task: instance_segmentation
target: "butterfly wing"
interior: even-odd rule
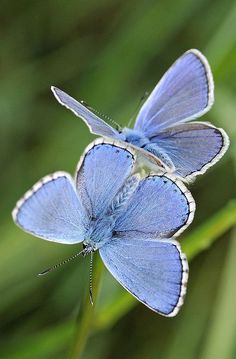
[[[169,238],[174,235],[176,236],[184,230],[191,222],[193,218],[195,209],[195,202],[187,188],[182,183],[171,176],[163,176],[151,175],[141,180],[136,191],[130,199],[126,207],[117,220],[115,226],[115,231],[128,235],[147,236],[148,239],[152,236],[160,238]]]
[[[69,244],[78,243],[84,240],[84,235],[87,224],[87,218],[86,213],[76,193],[74,184],[69,174],[62,172],[57,172],[52,175],[47,176],[33,186],[33,188],[27,192],[21,200],[17,202],[16,206],[12,213],[15,223],[25,231],[43,239],[56,242]]]
[[[134,128],[143,132],[149,138],[157,134],[161,131],[175,124],[189,121],[202,115],[210,109],[214,101],[214,86],[212,74],[207,59],[197,50],[192,49],[186,52],[177,60],[165,74],[156,86],[142,107],[137,117]]]
[[[76,116],[81,118],[86,124],[88,126],[91,133],[99,135],[106,137],[115,138],[119,138],[119,133],[91,111],[81,103],[76,100],[61,90],[57,88],[52,86],[51,88],[54,95],[58,102],[65,107],[73,112]]]
[[[121,144],[113,142],[110,143],[102,139],[98,139],[88,146],[83,156],[78,165],[76,180],[77,191],[86,209],[89,216],[95,218],[102,215],[107,209],[113,199],[133,170],[135,162],[135,155],[133,150],[127,146],[124,149]]]
[[[140,180],[139,184],[116,221],[114,230],[115,236],[99,250],[105,265],[115,278],[131,293],[140,301],[156,312],[168,316],[175,316],[183,302],[183,297],[185,293],[188,274],[188,268],[186,257],[181,252],[179,245],[174,241],[165,239],[182,232],[192,221],[195,208],[194,200],[185,186],[179,181],[169,176],[151,175]]]
[[[210,167],[216,163],[225,153],[229,145],[229,140],[227,135],[223,130],[203,122],[191,122],[193,123],[180,124],[169,128],[161,132],[156,137],[152,138],[152,142],[157,143],[159,147],[165,151],[175,165],[175,174],[180,177],[185,178],[185,180],[190,180],[195,176],[203,173]]]
[[[133,238],[114,238],[99,250],[100,254],[105,265],[110,272],[116,279],[123,286],[141,302],[154,311],[166,316],[173,316],[177,314],[180,308],[183,303],[183,299],[186,292],[186,287],[188,276],[188,264],[185,256],[181,251],[179,245],[175,241],[152,239],[143,239],[139,237]]]

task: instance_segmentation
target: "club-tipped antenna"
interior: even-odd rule
[[[93,299],[92,284],[92,279],[93,263],[93,252],[91,251],[90,263],[89,272],[89,290],[90,302],[92,306],[93,304]]]
[[[48,273],[53,271],[57,269],[59,267],[75,259],[80,255],[83,255],[84,251],[84,248],[83,250],[66,259],[59,263],[49,268],[38,274],[38,276],[42,276],[48,274]]]
[[[97,110],[96,110],[85,102],[85,101],[81,100],[83,101],[79,101],[84,105],[90,110],[99,116],[110,122],[119,132],[120,130],[121,132],[122,128],[117,122],[112,119],[107,115],[106,115],[103,113]]]
[[[146,90],[140,99],[137,106],[136,107],[136,108],[133,115],[131,117],[128,123],[127,127],[130,127],[132,123],[135,119],[138,111],[146,98],[147,98],[149,94],[148,90],[147,92]]]

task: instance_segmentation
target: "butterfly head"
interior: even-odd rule
[[[133,129],[125,128],[124,128],[122,132],[122,134],[124,137],[124,139],[123,140],[135,146],[139,147],[143,147],[149,143],[150,142],[148,138],[143,135],[142,132]]]
[[[84,257],[92,252],[96,251],[97,248],[91,243],[88,241],[84,241],[83,244],[83,249],[81,253]]]

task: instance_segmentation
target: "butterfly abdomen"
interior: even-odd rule
[[[138,175],[134,175],[130,177],[129,177],[121,189],[115,197],[112,202],[108,210],[108,216],[112,216],[116,218],[119,214],[130,198],[137,188],[139,183],[139,177]]]
[[[170,173],[175,171],[175,167],[171,159],[170,158],[157,144],[153,143],[149,143],[143,148],[147,151],[151,153],[159,159],[162,160],[160,161],[166,165],[164,166],[168,168]]]

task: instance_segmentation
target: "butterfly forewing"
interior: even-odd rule
[[[86,227],[88,223],[88,219],[85,211],[76,193],[74,184],[69,174],[62,172],[58,172],[45,177],[33,186],[17,204],[13,212],[13,218],[17,225],[26,231],[38,237],[51,241],[70,244],[77,243],[83,241]]]
[[[58,102],[65,107],[70,110],[77,116],[81,118],[86,123],[89,128],[91,133],[107,137],[110,137],[115,139],[119,137],[119,133],[113,128],[105,122],[99,117],[91,111],[85,106],[67,94],[63,91],[57,88],[52,86],[51,88],[54,95]]]
[[[135,155],[133,150],[123,148],[119,145],[115,146],[113,143],[103,142],[103,140],[96,140],[85,152],[85,154],[78,166],[78,170],[76,180],[77,191],[90,216],[96,218],[106,211],[112,200],[123,185],[125,181],[132,172],[135,162]]]
[[[135,129],[142,131],[148,137],[152,137],[161,131],[177,123],[189,121],[206,113],[212,105],[214,100],[214,88],[212,74],[208,63],[205,57],[197,50],[189,50],[178,59],[165,74],[156,86],[147,100],[142,107],[137,117],[135,125]]]

